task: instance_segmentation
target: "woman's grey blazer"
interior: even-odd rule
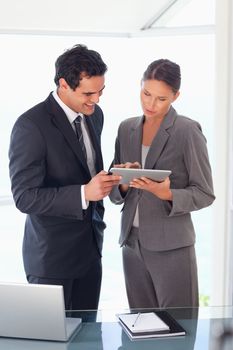
[[[121,224],[120,245],[124,245],[130,232],[137,205],[139,209],[139,237],[141,245],[145,248],[154,251],[165,251],[195,244],[195,234],[190,212],[209,206],[215,200],[211,171],[206,144],[206,139],[202,133],[201,126],[195,121],[177,114],[175,109],[171,107],[152,143],[145,162],[145,168],[154,169],[168,169],[172,171],[170,178],[173,197],[172,202],[159,199],[148,191],[130,188],[124,198],[121,194],[117,185],[110,194],[111,201],[117,204],[123,203]],[[141,162],[142,128],[144,117],[128,118],[120,124],[115,146],[115,155],[113,164],[137,161]]]

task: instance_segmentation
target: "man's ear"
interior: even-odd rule
[[[59,85],[60,89],[64,90],[68,90],[67,89],[69,86],[64,78],[60,78],[59,81]]]

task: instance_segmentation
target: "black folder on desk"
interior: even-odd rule
[[[146,312],[134,313],[130,313],[118,314],[117,316],[121,325],[131,340],[137,339],[154,338],[160,337],[183,336],[187,333],[182,326],[166,311],[162,310],[158,311]],[[154,320],[150,317],[154,314]]]

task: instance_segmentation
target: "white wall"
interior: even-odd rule
[[[86,43],[89,47],[98,50],[109,67],[106,79],[106,88],[100,102],[105,112],[105,122],[102,143],[106,170],[112,160],[114,149],[114,142],[118,126],[121,120],[141,113],[139,98],[140,82],[142,74],[147,66],[151,61],[162,57],[171,59],[181,65],[182,77],[181,96],[174,106],[179,112],[199,121],[207,138],[210,157],[212,165],[214,157],[214,81],[214,35],[203,35],[137,38],[130,39],[124,38],[82,38],[82,37],[1,35],[0,40],[1,50],[0,63],[1,77],[0,92],[3,118],[0,130],[0,158],[1,178],[0,182],[1,194],[9,194],[8,165],[7,152],[10,130],[17,116],[36,103],[46,98],[49,92],[55,88],[53,81],[54,71],[54,61],[61,52],[76,43]],[[105,240],[103,256],[104,274],[101,301],[103,307],[112,305],[117,302],[125,302],[123,275],[121,265],[121,251],[117,243],[119,234],[120,208],[111,204],[106,200],[106,219],[108,227],[105,233]],[[0,279],[14,280],[19,281],[24,279],[21,254],[21,247],[24,216],[11,206],[0,208],[3,217],[0,223]],[[214,225],[212,207],[194,214],[194,218],[197,235],[197,249],[201,292],[205,294],[211,293],[210,284],[212,273],[212,261],[210,255],[211,242]]]
[[[212,299],[214,305],[220,305],[232,303],[232,224],[231,220],[232,196],[232,122],[232,58],[232,0],[223,0],[221,1],[216,1],[216,49],[215,53],[216,59],[216,79],[215,84],[216,88],[215,95],[215,118],[214,122],[215,126],[214,142],[214,181],[216,184],[215,191],[217,199],[214,206],[214,221],[215,227],[213,240],[212,257],[214,274],[213,276]]]

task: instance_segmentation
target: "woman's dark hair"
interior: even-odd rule
[[[101,76],[105,74],[107,70],[107,66],[103,61],[100,54],[94,50],[90,50],[84,45],[79,44],[67,50],[61,55],[57,59],[55,65],[55,69],[56,71],[54,80],[56,85],[59,86],[59,79],[64,78],[71,89],[75,90],[79,85],[80,81],[84,75],[88,77],[97,76]]]
[[[175,93],[179,90],[181,82],[181,77],[180,66],[177,64],[167,59],[158,59],[160,60],[153,61],[147,68],[143,75],[142,81],[149,80],[153,80],[153,79],[164,82],[171,87],[174,93]]]

